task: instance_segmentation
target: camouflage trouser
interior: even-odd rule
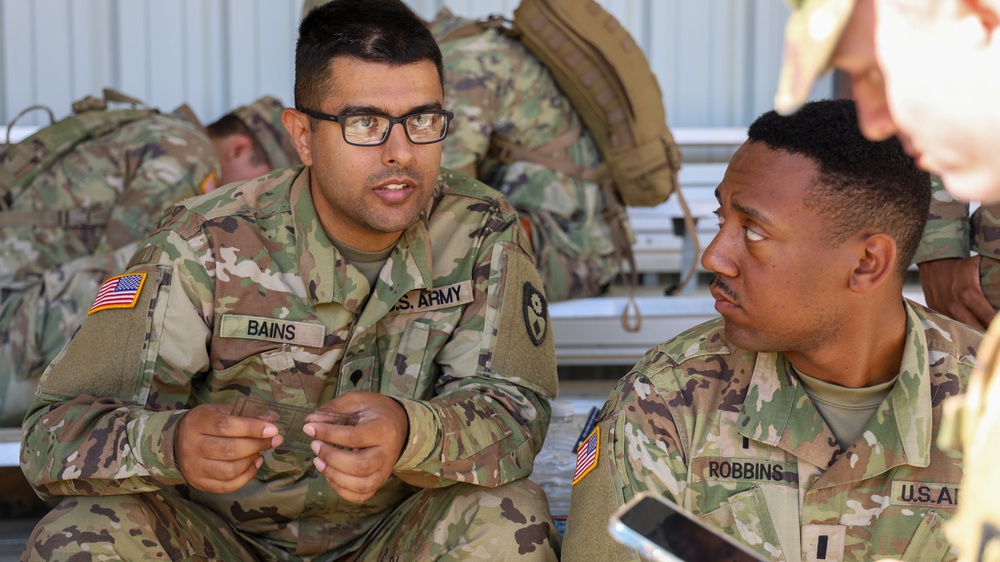
[[[1000,260],[986,256],[981,256],[980,267],[980,280],[982,289],[984,294],[994,309],[1000,310]]]
[[[155,559],[160,560],[327,560],[327,556],[298,557],[278,547],[238,534],[227,522],[205,507],[170,493],[150,493],[133,495],[66,498],[41,521],[33,532],[22,560],[70,561]],[[343,557],[339,561],[522,560],[558,561],[559,540],[542,490],[526,478],[494,489],[462,484],[420,491],[397,508],[367,536],[359,549]]]

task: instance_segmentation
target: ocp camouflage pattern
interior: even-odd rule
[[[1000,204],[981,205],[970,214],[970,203],[956,200],[946,189],[939,177],[932,174],[932,197],[929,215],[914,261],[918,263],[947,258],[968,258],[975,252],[982,257],[980,264],[980,281],[984,294],[995,309],[1000,309]]]
[[[324,233],[309,193],[309,170],[296,166],[231,186],[174,207],[138,252],[129,271],[147,275],[139,307],[93,313],[43,377],[35,406],[26,421],[21,467],[43,497],[152,493],[188,497],[217,513],[243,536],[267,549],[305,556],[331,552],[335,558],[357,548],[377,524],[421,488],[446,487],[460,482],[493,488],[527,477],[544,438],[557,385],[552,336],[543,331],[538,346],[531,342],[524,322],[523,285],[541,285],[513,208],[496,192],[464,175],[443,171],[428,210],[402,234],[372,290],[362,273],[346,262]],[[371,499],[359,505],[338,498],[312,464],[312,455],[280,449],[267,451],[255,479],[236,492],[215,495],[188,488],[174,461],[173,444],[178,421],[187,409],[201,403],[232,404],[239,395],[313,409],[350,390],[376,391],[392,396],[404,406],[410,421],[410,438],[390,478]]]
[[[500,136],[526,149],[539,149],[576,127],[584,132],[562,157],[591,169],[601,164],[600,154],[568,100],[559,90],[547,69],[517,41],[494,30],[483,30],[470,36],[441,40],[452,30],[468,25],[472,21],[456,17],[444,8],[429,26],[440,45],[444,60],[445,107],[456,114],[444,146],[442,165],[452,169],[476,163],[478,178],[502,192],[520,214],[531,221],[534,252],[549,300],[554,301],[594,295],[603,290],[618,271],[610,229],[603,216],[606,206],[600,187],[536,163],[516,161],[504,166],[489,154],[491,137]]]
[[[604,515],[643,490],[662,494],[771,560],[876,560],[886,557],[908,560],[954,560],[956,556],[941,528],[968,494],[987,493],[983,490],[961,491],[962,454],[936,444],[945,398],[964,393],[982,333],[906,300],[906,344],[898,379],[856,442],[845,451],[840,446],[782,354],[745,352],[726,341],[723,318],[704,323],[650,350],[612,392],[599,417],[603,445],[597,468],[574,487],[564,549],[566,559],[578,559],[613,539],[597,530]]]
[[[972,376],[965,394],[950,398],[945,406],[944,427],[941,434],[942,445],[958,448],[964,453],[965,468],[961,486],[967,491],[954,518],[946,526],[947,535],[960,552],[960,562],[1000,562],[1000,509],[994,489],[1000,478],[1000,398],[1000,321],[993,320],[977,352],[979,363]]]
[[[64,227],[31,225],[0,227],[0,403],[3,407],[0,423],[14,426],[22,420],[38,377],[63,346],[84,317],[102,281],[127,263],[138,242],[146,237],[160,215],[178,200],[200,194],[200,184],[211,174],[220,171],[216,150],[202,129],[173,116],[156,114],[127,124],[100,137],[83,142],[34,179],[31,184],[19,193],[7,193],[0,212],[30,212],[113,208],[109,222],[103,226]]]

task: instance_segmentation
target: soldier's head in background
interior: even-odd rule
[[[876,140],[898,134],[908,151],[924,169],[940,174],[947,188],[959,198],[990,201],[1000,200],[1000,158],[995,157],[1000,141],[1000,34],[995,33],[1000,25],[1000,0],[789,0],[794,10],[787,24],[784,63],[775,105],[779,112],[787,114],[795,111],[807,97],[816,77],[828,68],[838,68],[849,76],[858,107],[859,122],[865,135]]]
[[[296,165],[301,163],[289,136],[282,123],[283,104],[275,97],[265,96],[249,104],[237,108],[206,127],[207,133],[217,150],[220,162],[220,172],[219,185],[258,177],[274,169]]]
[[[337,0],[310,11],[300,24],[295,63],[295,108],[285,109],[283,120],[303,163],[310,167],[310,191],[326,234],[358,250],[375,251],[389,247],[427,209],[440,169],[442,145],[450,116],[443,108],[442,55],[431,33],[408,7],[396,0]]]
[[[882,142],[869,141],[859,131],[854,101],[827,100],[809,103],[791,116],[783,117],[772,111],[762,115],[748,128],[748,141],[735,153],[716,192],[720,230],[702,256],[702,266],[716,275],[711,287],[729,339],[742,348],[755,351],[808,352],[844,339],[845,332],[900,311],[904,275],[918,244],[928,212],[930,197],[930,176],[917,168],[894,137]]]

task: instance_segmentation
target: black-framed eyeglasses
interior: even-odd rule
[[[340,123],[345,142],[357,146],[377,146],[386,142],[393,124],[401,124],[409,141],[414,144],[432,144],[442,141],[447,135],[450,121],[455,115],[451,112],[442,110],[417,112],[399,117],[377,114],[353,114],[333,115],[313,110],[298,108],[298,110],[313,118]]]

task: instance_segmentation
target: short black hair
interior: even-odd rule
[[[804,156],[817,164],[817,176],[806,197],[806,206],[820,210],[829,222],[830,232],[826,242],[837,245],[865,229],[887,232],[896,241],[898,252],[896,265],[898,273],[903,276],[918,247],[928,215],[931,196],[931,179],[928,173],[919,169],[912,158],[908,156],[897,138],[876,142],[865,139],[859,128],[855,103],[848,99],[814,101],[806,104],[791,116],[781,116],[772,110],[758,117],[748,128],[748,140],[763,143],[770,148]]]
[[[268,156],[263,146],[254,133],[242,120],[232,113],[228,113],[216,121],[210,124],[205,127],[209,137],[214,140],[217,139],[224,139],[231,136],[245,136],[251,139],[252,145],[251,162],[258,165],[262,164],[271,166]]]
[[[352,57],[363,61],[395,65],[406,65],[428,60],[434,62],[443,86],[443,62],[440,48],[424,22],[409,8],[399,0],[333,0],[310,11],[300,24],[296,49],[294,97],[296,108],[317,110],[334,78],[330,73],[330,62],[337,56]]]

